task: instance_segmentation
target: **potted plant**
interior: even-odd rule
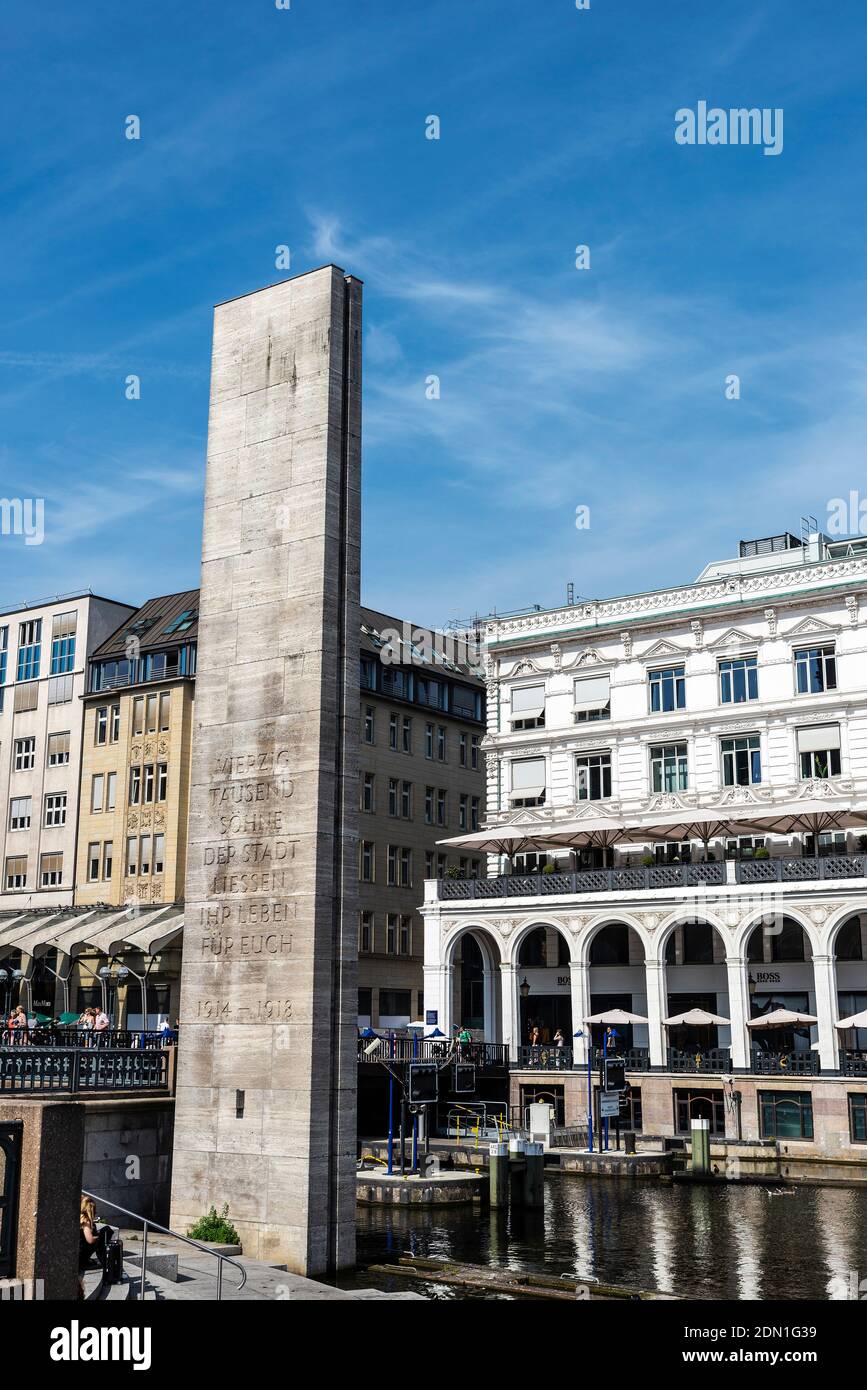
[[[654,857],[650,854],[646,854],[641,857],[641,862],[644,867],[653,867],[655,862]]]
[[[765,847],[760,847],[755,850],[753,855],[754,859],[761,859],[763,860],[770,859],[770,851]]]

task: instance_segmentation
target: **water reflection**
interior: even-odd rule
[[[470,1209],[411,1211],[387,1208],[358,1208],[358,1266],[396,1258],[402,1253],[441,1258],[625,1284],[693,1298],[743,1300],[841,1297],[854,1278],[867,1277],[867,1191],[860,1189],[805,1187],[792,1192],[749,1186],[671,1186],[559,1177],[546,1181],[544,1212],[489,1213]]]

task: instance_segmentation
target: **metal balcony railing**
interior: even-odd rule
[[[505,1044],[482,1042],[461,1043],[447,1039],[418,1039],[415,1043],[411,1037],[401,1036],[390,1037],[386,1032],[378,1035],[381,1041],[381,1048],[368,1052],[373,1039],[358,1039],[358,1064],[377,1064],[384,1061],[394,1061],[403,1063],[411,1061],[431,1061],[444,1062],[448,1059],[458,1062],[474,1064],[478,1070],[508,1069],[508,1050]]]
[[[571,1047],[558,1047],[552,1043],[538,1046],[522,1046],[517,1049],[517,1067],[523,1069],[543,1070],[550,1071],[568,1070],[572,1068],[573,1056]]]
[[[731,1067],[730,1052],[729,1048],[721,1048],[704,1050],[698,1049],[681,1049],[668,1048],[668,1070],[673,1071],[691,1073],[721,1073],[730,1071]]]
[[[169,1050],[61,1049],[15,1047],[0,1050],[0,1092],[39,1093],[169,1092]]]
[[[498,875],[490,878],[462,879],[444,877],[437,880],[437,897],[441,900],[478,900],[517,897],[570,896],[585,893],[639,891],[725,885],[727,864],[721,860],[684,864],[668,864],[546,873]],[[836,881],[867,877],[867,854],[742,860],[735,864],[737,883],[748,884],[818,880]]]
[[[636,866],[523,875],[517,874],[475,879],[460,879],[444,878],[437,880],[438,897],[443,900],[475,899],[578,894],[587,892],[626,891],[721,885],[726,881],[725,863],[720,862],[704,862],[695,864]]]
[[[838,880],[864,877],[867,870],[867,856],[861,854],[847,855],[747,859],[737,862],[737,882],[747,884],[774,882],[797,882],[807,880]]]
[[[751,1069],[753,1073],[763,1075],[817,1075],[820,1069],[818,1053],[814,1052],[763,1052],[753,1050],[751,1060]]]
[[[72,1027],[39,1026],[32,1028],[0,1029],[0,1048],[77,1049],[157,1049],[166,1045],[166,1039],[162,1032],[124,1029],[106,1029],[101,1031]]]
[[[852,1076],[867,1076],[867,1052],[856,1050],[841,1050],[840,1057],[840,1070],[843,1075]]]

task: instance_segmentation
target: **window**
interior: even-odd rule
[[[447,823],[447,796],[446,789],[437,789],[436,800],[436,823],[438,826],[445,827]]]
[[[459,737],[459,764],[463,767],[467,767],[468,743],[468,737],[466,732],[460,732]]]
[[[814,834],[808,833],[803,836],[803,851],[805,856],[810,857],[818,856],[822,858],[839,855],[845,855],[847,851],[847,837],[845,831],[836,831],[832,832],[819,832],[817,850]],[[852,1009],[852,1014],[860,1009]]]
[[[650,695],[650,712],[666,712],[685,708],[685,669],[683,665],[674,667],[649,670],[648,676]]]
[[[368,772],[362,773],[361,792],[361,811],[373,812],[375,808],[375,774]]]
[[[725,843],[725,853],[726,859],[744,860],[754,858],[756,850],[766,848],[765,837],[747,836],[742,836],[735,838],[727,839]]]
[[[479,828],[479,819],[480,797],[471,797],[470,831],[477,831]]]
[[[10,799],[10,812],[9,827],[10,831],[28,829],[31,823],[31,796]]]
[[[164,869],[165,837],[163,833],[158,833],[153,836],[153,871],[154,875],[163,873]]]
[[[653,793],[670,792],[688,789],[688,781],[687,745],[682,743],[653,746],[650,750],[651,766],[651,784]]]
[[[545,726],[545,687],[543,683],[513,687],[511,691],[511,723],[514,730],[541,728]]]
[[[190,609],[183,611],[178,615],[166,626],[161,635],[170,636],[188,630],[195,623],[197,616],[198,609]]]
[[[433,851],[425,851],[425,879],[432,880],[435,876],[435,857]]]
[[[417,702],[438,709],[444,708],[444,687],[442,683],[436,680],[420,676],[416,678],[415,691]]]
[[[151,855],[151,835],[141,835],[140,844],[139,871],[139,875],[147,875],[150,873]]]
[[[434,815],[434,788],[428,785],[425,789],[425,802],[424,815],[425,823],[429,825],[433,825]]]
[[[99,877],[100,867],[100,842],[91,842],[88,844],[87,859],[87,878],[89,882],[97,881]]]
[[[157,694],[149,694],[146,698],[146,733],[155,733],[157,730],[158,708]]]
[[[577,678],[574,682],[574,722],[587,722],[610,719],[610,675],[607,673],[602,675]]]
[[[360,679],[362,688],[372,690],[376,690],[376,663],[372,658],[362,657],[360,663]]]
[[[434,725],[431,723],[425,723],[425,757],[428,759],[433,759],[434,753]]]
[[[471,737],[471,767],[476,770],[479,765],[480,736],[474,733]]]
[[[359,933],[358,948],[360,952],[369,953],[373,951],[374,925],[374,915],[372,911],[364,910],[359,913]]]
[[[70,731],[49,734],[47,742],[47,765],[50,767],[68,765],[70,756]]]
[[[154,766],[149,764],[143,767],[143,783],[142,800],[146,803],[151,803],[154,799]]]
[[[138,839],[134,836],[129,836],[126,841],[126,876],[135,876],[137,872]]]
[[[387,914],[386,921],[386,950],[388,954],[394,954],[396,950],[398,923],[399,919],[397,914]]]
[[[604,752],[583,755],[576,757],[576,779],[577,799],[594,801],[611,797],[611,759],[610,752]]]
[[[107,741],[108,719],[108,707],[97,707],[95,715],[95,734],[94,736],[96,745],[104,745]]]
[[[48,828],[62,826],[66,824],[67,801],[67,792],[55,794],[46,794],[44,802],[44,826]]]
[[[157,779],[156,798],[157,802],[164,802],[167,798],[167,788],[168,768],[166,763],[159,763],[157,766]]]
[[[26,856],[9,856],[6,861],[6,890],[13,890],[24,889],[27,885],[27,861]]]
[[[59,675],[71,672],[74,668],[77,618],[77,612],[73,611],[54,615],[52,621],[52,637],[50,667],[50,675]]]
[[[680,1134],[690,1134],[692,1119],[704,1118],[710,1121],[710,1135],[725,1136],[725,1105],[723,1092],[720,1088],[710,1090],[674,1090],[676,1132]]]
[[[412,717],[404,716],[402,720],[402,751],[407,754],[412,754]]]
[[[128,800],[130,805],[138,805],[141,799],[141,770],[138,766],[130,768],[129,783],[129,793]]]
[[[111,772],[107,774],[106,787],[106,810],[111,811],[115,809],[116,801],[116,786],[117,776],[116,772]]]
[[[100,812],[103,810],[104,788],[104,774],[93,774],[91,781],[91,803],[90,808],[92,813]]]
[[[437,878],[441,878],[445,877],[447,870],[447,854],[437,854]]]
[[[834,645],[800,649],[794,651],[797,693],[819,693],[837,688],[836,661]]]
[[[408,781],[403,781],[401,789],[401,817],[405,819],[411,819],[412,815],[412,783]]]
[[[758,699],[757,657],[753,655],[746,657],[722,660],[719,663],[720,703],[739,703]]]
[[[510,800],[514,806],[534,806],[544,804],[545,799],[546,777],[545,758],[540,757],[516,760],[511,763],[511,789]]]
[[[389,717],[389,748],[397,752],[398,746],[399,720],[398,714],[392,713]]]
[[[471,860],[470,877],[473,879],[478,879],[481,874],[481,861],[475,858]]]
[[[36,681],[15,685],[13,707],[15,713],[29,712],[37,709],[39,685]]]
[[[144,697],[136,697],[133,702],[132,731],[133,735],[141,735],[144,731]]]
[[[480,692],[462,685],[453,685],[451,689],[451,708],[453,713],[463,718],[478,719],[480,715]]]
[[[161,732],[169,731],[170,725],[171,692],[165,691],[160,693],[159,700],[159,728]]]
[[[362,841],[360,847],[360,877],[362,882],[373,882],[375,874],[375,850],[373,842],[366,841]]]
[[[757,734],[738,738],[720,740],[723,766],[723,785],[729,787],[739,785],[755,785],[761,783],[761,766],[760,739]]]
[[[19,623],[19,637],[17,671],[18,682],[35,680],[39,676],[41,655],[41,639],[42,619],[38,619]]]
[[[841,769],[840,736],[839,725],[817,725],[796,730],[801,778],[811,778],[824,779],[840,775]]]
[[[412,1003],[412,990],[380,990],[379,996],[379,1008],[380,1026],[389,1026],[389,1021],[392,1021],[391,1026],[402,1026],[404,1020],[408,1021],[411,1017]]]
[[[366,704],[364,709],[363,732],[363,741],[367,744],[372,745],[375,741],[375,707]]]
[[[47,701],[49,705],[71,702],[73,697],[73,675],[67,675],[49,679]]]
[[[437,759],[442,762],[446,760],[447,749],[446,738],[446,728],[441,725],[437,727]]]
[[[459,798],[459,829],[465,831],[468,827],[469,801],[468,794],[461,794]]]
[[[26,771],[35,768],[35,755],[36,741],[34,736],[15,740],[14,745],[14,771]]]
[[[113,863],[113,841],[106,841],[103,846],[103,881],[111,881]]]
[[[813,1139],[813,1122],[812,1099],[810,1092],[760,1092],[758,1097],[762,1138]]]
[[[387,851],[387,886],[397,886],[397,875],[398,847],[389,844]]]
[[[388,815],[391,817],[397,817],[397,805],[398,783],[396,778],[388,778]]]
[[[848,1097],[850,1130],[850,1138],[852,1142],[867,1142],[867,1093],[850,1093]]]
[[[46,853],[41,856],[40,871],[40,883],[42,887],[55,887],[61,885],[63,873],[63,853]]]
[[[8,626],[0,626],[0,685],[5,684],[7,673],[8,647]]]
[[[399,954],[408,955],[411,953],[411,917],[405,915],[400,917]]]

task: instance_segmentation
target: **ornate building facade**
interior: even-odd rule
[[[444,1032],[465,1021],[465,972],[482,977],[484,1037],[511,1046],[515,1104],[547,1094],[566,1123],[580,1124],[587,1112],[586,1048],[601,1045],[603,1029],[584,1020],[617,1008],[633,1017],[618,1028],[614,1046],[628,1059],[630,1088],[624,1123],[654,1136],[688,1134],[690,1118],[706,1117],[719,1138],[789,1142],[808,1155],[815,1147],[860,1162],[867,1137],[867,1029],[836,1025],[867,1008],[867,554],[862,543],[785,535],[742,543],[737,558],[709,565],[692,585],[492,621],[487,626],[488,725],[486,743],[489,810],[484,833],[455,845],[503,851],[488,859],[488,877],[476,883],[428,883],[425,906],[425,1007]],[[697,1009],[701,1024],[672,1022]]]

